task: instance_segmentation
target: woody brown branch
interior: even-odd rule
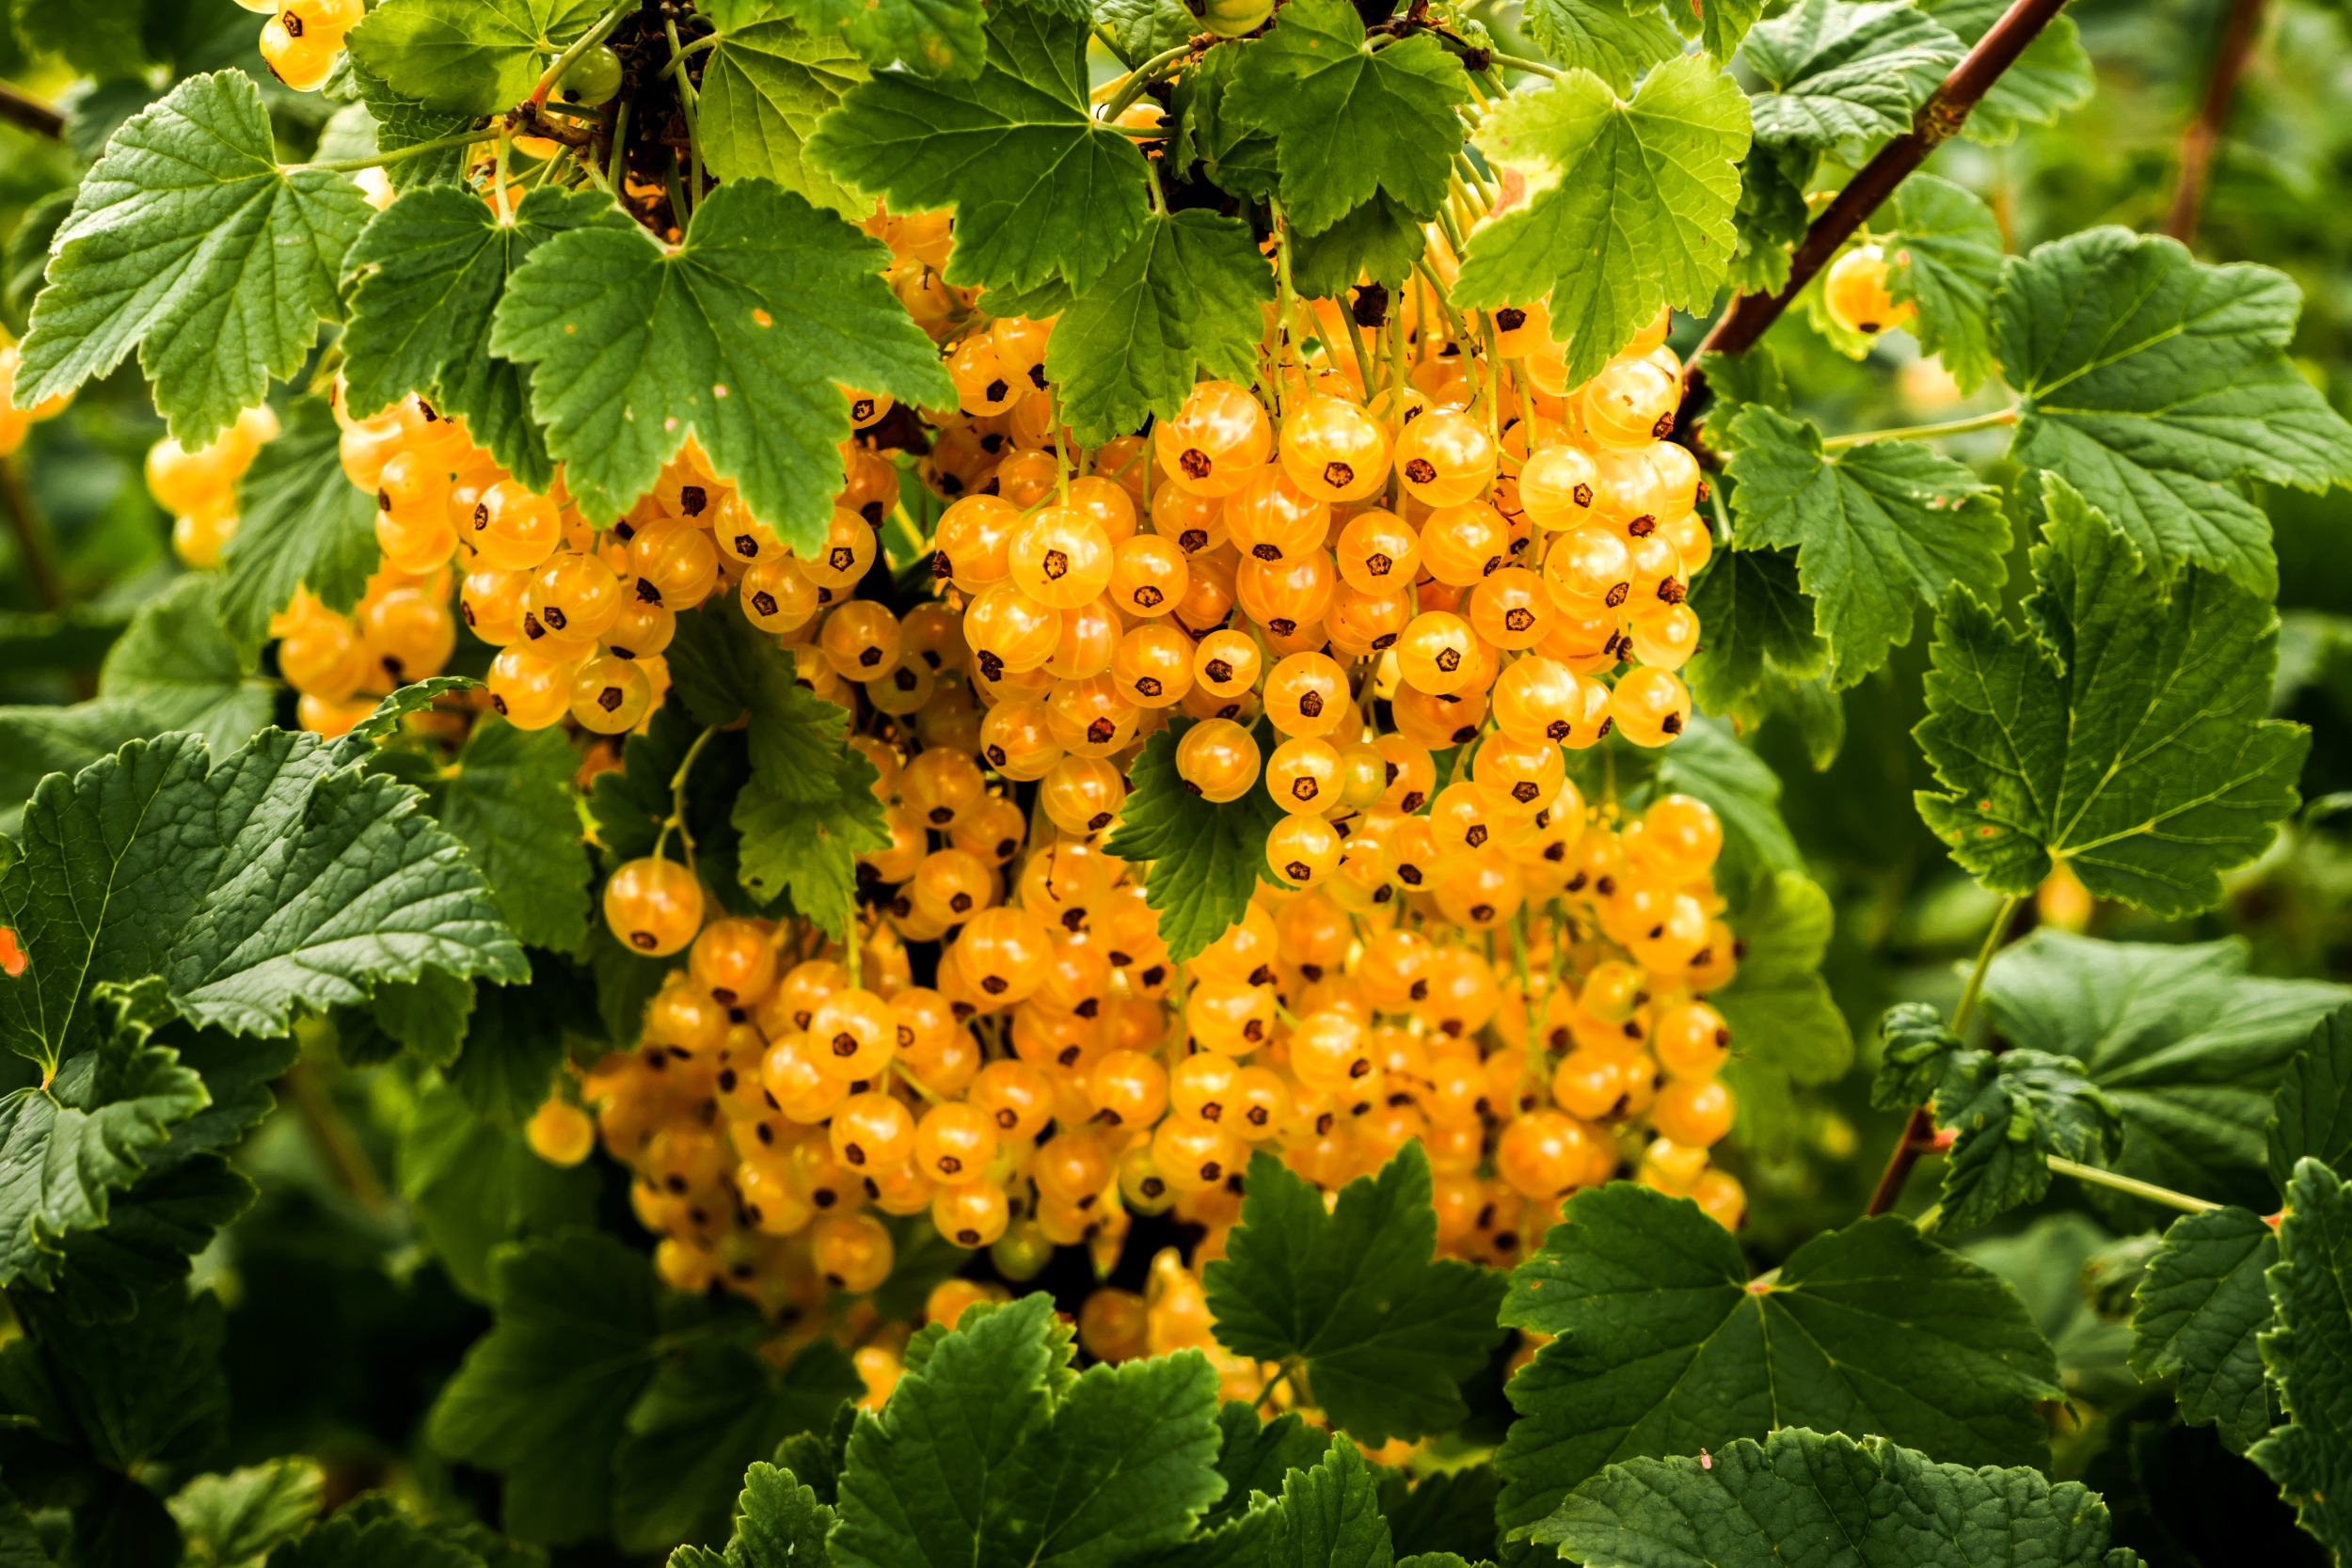
[[[1750,348],[1856,230],[1936,147],[1955,135],[1985,94],[2064,6],[2066,0],[2016,0],[1916,112],[1912,131],[1887,144],[1845,186],[1811,225],[1793,252],[1788,283],[1777,293],[1740,295],[1712,327],[1686,368],[1683,424],[1705,381],[1697,361],[1707,353],[1741,354]]]
[[[2228,119],[2236,87],[2260,33],[2265,0],[2233,0],[2201,108],[2182,135],[2179,176],[2164,232],[2187,245],[2194,241],[2213,159]]]

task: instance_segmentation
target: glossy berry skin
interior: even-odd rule
[[[1495,474],[1501,453],[1484,420],[1454,410],[1436,410],[1409,422],[1396,443],[1395,459],[1405,488],[1426,504],[1440,508],[1477,499]]]
[[[1889,263],[1882,245],[1867,244],[1850,250],[1832,264],[1824,280],[1823,304],[1834,321],[1849,331],[1870,336],[1908,324],[1916,313],[1911,302],[1897,303],[1888,289]]]
[[[890,1233],[870,1214],[827,1215],[817,1220],[810,1229],[810,1256],[813,1266],[832,1289],[853,1293],[874,1291],[888,1276],[895,1259]]]
[[[1620,357],[1603,369],[1584,389],[1581,403],[1585,429],[1595,441],[1612,448],[1631,449],[1662,439],[1671,432],[1681,388],[1677,379],[1649,359]]]
[[[1175,758],[1178,775],[1186,787],[1215,804],[1240,799],[1258,780],[1261,755],[1256,741],[1243,726],[1231,721],[1213,719],[1196,723],[1178,740]]]
[[[1385,428],[1362,407],[1341,398],[1313,395],[1286,422],[1279,463],[1293,483],[1306,495],[1327,502],[1351,502],[1370,498],[1385,484],[1392,463],[1392,446]]]
[[[1355,712],[1344,670],[1335,659],[1320,653],[1298,653],[1284,658],[1266,675],[1264,694],[1267,715],[1277,730],[1287,736],[1327,736]]]
[[[1272,429],[1263,407],[1252,393],[1230,382],[1211,381],[1196,385],[1176,419],[1153,424],[1155,468],[1180,488],[1199,496],[1221,498],[1232,495],[1267,458],[1272,449]]]
[[[625,863],[608,879],[603,894],[603,911],[613,934],[633,951],[646,957],[662,958],[685,948],[700,929],[705,903],[701,885],[691,871],[676,862],[647,857]]]

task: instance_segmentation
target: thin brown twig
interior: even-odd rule
[[[6,83],[0,83],[0,119],[35,134],[62,139],[65,119],[58,110]]]
[[[2261,32],[2265,0],[2233,0],[2201,111],[2182,133],[2178,181],[2163,231],[2185,244],[2193,243],[2214,157],[2226,124],[2238,83]]]
[[[1845,186],[1813,223],[1792,254],[1788,281],[1777,293],[1740,295],[1708,333],[1686,370],[1684,409],[1677,423],[1686,427],[1691,403],[1704,385],[1697,362],[1707,353],[1738,355],[1752,347],[1803,289],[1909,174],[1916,170],[1935,148],[1958,132],[1979,102],[2063,7],[2067,0],[2016,0],[1916,112],[1912,131],[1885,145]]]
[[[8,526],[15,538],[27,573],[44,610],[55,610],[64,607],[67,597],[63,580],[50,548],[46,531],[35,513],[14,457],[0,458],[0,504],[7,508]]]

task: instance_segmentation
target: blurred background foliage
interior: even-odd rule
[[[323,1028],[281,1093],[282,1110],[240,1154],[264,1196],[198,1265],[227,1304],[234,1417],[227,1465],[301,1449],[329,1465],[330,1499],[386,1483],[461,1517],[491,1499],[488,1482],[433,1459],[419,1434],[422,1413],[488,1317],[422,1244],[411,1203],[432,1201],[413,1148],[420,1101],[395,1068],[345,1070]],[[1896,1000],[1952,1001],[1995,904],[1950,866],[1911,806],[1928,775],[1908,732],[1921,715],[1927,625],[1886,668],[1839,698],[1815,691],[1749,732],[1784,782],[1783,811],[1838,916],[1828,973],[1863,1052],[1852,1071],[1746,1127],[1735,1162],[1753,1203],[1743,1238],[1759,1267],[1861,1209],[1900,1123],[1867,1103],[1878,1015]],[[2125,1371],[2116,1289],[2129,1290],[2133,1251],[2061,1181],[2045,1202],[1965,1244],[2015,1281],[2061,1349],[2075,1400],[2058,1415],[2059,1468],[2106,1489],[2124,1541],[2155,1564],[2318,1560],[2262,1478]],[[2352,494],[2266,493],[2280,564],[2281,655],[2273,709],[2312,728],[2302,810],[2262,861],[2233,877],[2226,903],[2194,921],[2163,923],[2047,890],[2032,916],[2124,941],[2244,940],[2256,973],[2352,981]],[[146,494],[141,461],[162,431],[135,364],[124,366],[0,463],[0,751],[8,746],[8,706],[65,704],[91,694],[100,659],[133,610],[177,577],[168,517]],[[2209,262],[2259,261],[2289,273],[2305,296],[2295,362],[2340,410],[2352,415],[2352,6],[2269,0],[2212,166],[2194,249]],[[2097,97],[2054,127],[2027,127],[2008,146],[1948,142],[1928,166],[1987,198],[2013,252],[2096,223],[2159,230],[2173,201],[2184,129],[2196,118],[2233,0],[2077,0],[2070,8],[2098,72]],[[57,136],[0,122],[0,321],[20,336],[49,242],[79,175],[120,121],[190,72],[235,67],[262,83],[287,159],[310,154],[336,104],[277,87],[254,53],[254,17],[226,0],[109,0],[106,23],[48,36],[25,18],[74,9],[17,0],[18,27],[0,26],[0,79],[63,114]],[[1804,411],[1836,433],[1947,419],[2001,404],[1996,387],[1964,404],[1900,330],[1850,360],[1790,310],[1768,335]],[[600,1218],[633,1235],[622,1175],[601,1160]],[[2004,432],[1952,442],[1998,483]],[[1472,7],[1504,42],[1516,37],[1516,0]],[[1933,1162],[1910,1185],[1912,1209],[1932,1198]],[[1707,323],[1683,319],[1673,341],[1687,352]],[[2026,579],[2022,514],[2010,592]]]

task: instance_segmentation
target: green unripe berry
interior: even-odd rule
[[[607,103],[616,94],[622,83],[623,68],[618,55],[608,46],[596,44],[585,51],[572,62],[557,85],[557,92],[563,102],[596,106]]]

